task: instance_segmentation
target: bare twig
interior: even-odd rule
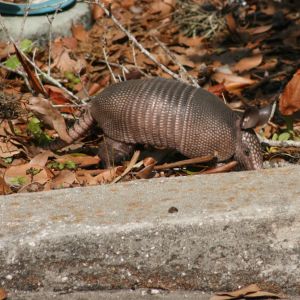
[[[106,63],[107,67],[108,68],[110,73],[112,77],[114,82],[117,83],[118,81],[115,76],[108,61],[108,57],[105,49],[105,44],[106,44],[104,40],[104,46],[102,48],[104,59]]]
[[[155,36],[153,35],[152,37],[157,43],[165,52],[170,58],[173,62],[175,64],[178,66],[179,66],[181,73],[185,78],[183,78],[182,77],[182,81],[186,81],[186,77],[195,87],[200,87],[196,79],[188,73],[184,66],[177,60],[175,55]]]
[[[132,53],[133,61],[135,66],[139,71],[142,74],[146,77],[150,77],[147,73],[143,71],[143,70],[137,63],[136,57],[136,53],[135,48],[133,42],[131,42],[130,46],[131,44]]]
[[[49,23],[49,45],[48,62],[48,76],[51,76],[51,61],[52,43],[52,35],[53,21],[54,21],[56,17],[58,12],[61,9],[56,9],[54,15],[53,14],[50,18],[47,14],[47,18]]]
[[[286,140],[288,141],[275,141],[263,138],[259,136],[258,137],[261,143],[263,143],[271,147],[300,147],[300,141]]]
[[[224,165],[222,165],[211,169],[205,170],[207,171],[200,172],[200,174],[213,174],[218,173],[227,172],[231,170],[236,166],[237,166],[237,162],[236,161],[232,161]]]
[[[104,12],[117,26],[120,30],[126,34],[130,41],[131,41],[138,47],[140,51],[144,54],[158,66],[165,72],[174,78],[178,80],[182,81],[180,76],[170,70],[164,65],[158,62],[156,58],[138,42],[136,38],[118,21],[114,16],[105,6],[101,0],[96,0],[88,3],[94,3],[100,6]]]
[[[139,158],[140,152],[138,149],[137,151],[135,151],[128,165],[121,175],[116,178],[112,181],[112,183],[116,183],[117,182],[121,179],[127,174],[128,174],[137,162],[138,158]]]
[[[189,165],[198,163],[202,163],[211,161],[214,157],[215,156],[202,156],[204,157],[200,157],[188,159],[172,163],[166,163],[162,165],[154,166],[154,170],[159,170],[172,168],[186,166],[184,165]]]
[[[27,19],[31,4],[32,4],[33,0],[30,0],[30,1],[26,3],[25,13],[23,17],[21,28],[19,36],[19,40],[22,40],[23,32],[24,32],[25,24]]]

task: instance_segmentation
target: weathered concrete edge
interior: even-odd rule
[[[97,196],[103,195],[95,202],[95,193],[88,194],[88,189],[67,190],[41,194],[31,194],[30,199],[26,199],[26,195],[17,195],[0,198],[2,211],[7,213],[2,219],[9,228],[1,238],[0,260],[3,267],[0,270],[1,283],[9,289],[63,291],[142,287],[155,287],[173,289],[197,289],[209,291],[226,290],[250,283],[258,282],[279,287],[288,292],[299,293],[300,214],[299,191],[295,183],[300,173],[299,168],[260,171],[260,173],[252,172],[157,181],[152,181],[93,188]],[[83,214],[81,220],[56,219],[55,211],[60,200],[57,196],[67,192],[69,199],[64,203],[70,213],[69,202],[75,202]],[[45,209],[49,214],[49,220],[38,218],[34,215],[27,220],[20,220],[20,207],[15,207],[18,199],[23,199],[20,203],[22,212],[24,203],[31,209]],[[135,215],[142,212],[138,206],[128,212],[123,205],[127,202],[123,195],[130,197],[138,192],[142,193],[139,200],[144,204],[142,210],[149,209],[142,221]],[[106,214],[119,208],[120,211],[109,219],[102,218],[92,219],[97,207],[106,207]],[[160,211],[166,212],[170,204],[179,207],[179,213],[173,215],[167,214],[161,215]],[[173,198],[173,202],[165,204],[166,193]],[[210,191],[207,187],[218,181],[218,187]],[[180,184],[182,194],[171,190]],[[103,190],[106,192],[115,190],[115,196],[102,194]],[[18,226],[22,223],[22,231],[12,230],[13,226]],[[127,214],[129,219],[121,220],[117,218],[123,214]],[[87,195],[83,206],[80,194]],[[150,201],[153,207],[144,206]],[[93,212],[89,212],[88,206],[94,208]],[[55,196],[52,203],[46,201]],[[53,216],[56,221],[48,222]],[[242,181],[246,178],[246,188]],[[113,198],[111,203],[107,203],[109,198]],[[193,201],[187,199],[188,193]],[[237,203],[228,203],[228,199]],[[232,200],[232,193],[237,198]],[[153,192],[156,187],[159,193]],[[146,186],[152,191],[147,192]]]

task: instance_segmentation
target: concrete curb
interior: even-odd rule
[[[252,283],[259,283],[264,286],[294,294],[300,294],[300,190],[298,186],[300,167],[263,170],[259,172],[242,172],[226,174],[194,176],[133,182],[85,188],[67,189],[41,193],[11,195],[0,198],[1,215],[0,232],[0,273],[1,285],[9,291],[61,291],[66,292],[92,290],[143,288],[177,289],[211,291],[230,290]],[[171,207],[177,207],[178,213],[169,213]]]
[[[40,44],[44,44],[48,42],[49,38],[49,27],[50,29],[49,21],[46,15],[39,16],[28,16],[24,24],[24,16],[4,16],[5,25],[11,37],[16,40],[21,40],[26,38],[31,40],[36,41]],[[71,35],[71,30],[72,24],[76,24],[78,23],[82,24],[87,28],[91,27],[92,22],[90,9],[88,4],[84,3],[78,3],[67,10],[57,14],[52,24],[52,38]],[[0,28],[0,41],[7,41],[8,39],[4,31]],[[51,13],[50,16],[51,19]]]

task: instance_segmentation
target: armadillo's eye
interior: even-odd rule
[[[250,150],[249,149],[245,149],[244,152],[245,155],[248,156],[250,155]]]

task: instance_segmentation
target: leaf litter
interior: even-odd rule
[[[245,6],[233,1],[162,0],[146,1],[129,0],[125,1],[107,0],[105,4],[112,16],[108,17],[105,9],[93,4],[91,8],[95,23],[88,31],[80,23],[72,25],[72,37],[57,37],[51,44],[51,48],[38,46],[32,41],[25,40],[19,44],[0,43],[0,86],[0,193],[24,192],[125,181],[135,179],[230,171],[235,163],[217,167],[212,159],[197,158],[189,161],[177,154],[168,155],[163,159],[156,159],[155,151],[142,150],[138,158],[134,155],[129,162],[107,169],[100,168],[101,158],[97,156],[97,148],[102,139],[101,129],[95,128],[84,138],[56,153],[40,150],[44,144],[57,137],[67,142],[70,140],[67,129],[82,112],[89,101],[89,96],[99,93],[114,81],[126,80],[152,76],[174,77],[194,85],[200,85],[214,93],[235,109],[241,110],[248,106],[258,105],[263,106],[279,100],[279,111],[272,122],[263,128],[257,128],[257,133],[265,140],[264,153],[265,159],[275,163],[289,161],[297,164],[300,157],[298,147],[277,147],[283,142],[297,145],[300,133],[299,108],[299,53],[300,20],[294,12],[295,7],[274,1],[247,1]]]

